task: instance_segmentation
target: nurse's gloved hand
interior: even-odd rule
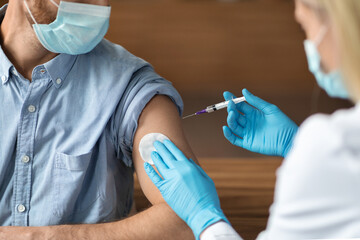
[[[221,209],[219,200],[214,183],[210,177],[205,173],[203,169],[190,159],[188,159],[170,140],[165,140],[163,144],[157,141],[153,144],[157,151],[152,153],[152,159],[155,165],[162,177],[161,178],[151,165],[147,163],[144,164],[145,170],[152,181],[160,191],[164,199],[180,218],[184,220],[192,230],[196,238],[199,239],[200,234],[209,226],[217,222],[227,220]]]
[[[236,104],[232,101],[228,106],[228,115],[227,120],[228,126],[223,126],[223,131],[226,138],[233,144],[253,152],[269,155],[285,157],[291,148],[293,141],[299,127],[276,106],[265,101],[251,94],[248,90],[244,89],[242,92],[247,102]],[[234,95],[229,92],[225,92],[223,97],[227,100],[235,99]]]

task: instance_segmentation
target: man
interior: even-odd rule
[[[190,156],[194,157],[184,137],[179,116],[183,104],[179,95],[169,82],[157,75],[148,63],[132,55],[122,48],[103,39],[108,27],[110,11],[108,0],[59,1],[55,0],[12,0],[0,10],[1,34],[0,65],[0,144],[0,226],[0,239],[189,239],[193,238],[192,232],[164,201],[160,193],[146,175],[138,149],[141,138],[149,132],[162,132],[175,142]],[[125,219],[132,207],[133,171],[135,169],[143,191],[153,206],[145,211]]]

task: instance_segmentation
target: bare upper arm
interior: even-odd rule
[[[138,127],[134,137],[133,150],[133,160],[136,172],[142,189],[147,198],[153,205],[164,201],[159,191],[151,181],[144,170],[143,163],[144,163],[139,152],[139,144],[142,137],[149,133],[161,133],[165,135],[181,149],[187,157],[197,161],[189,145],[186,140],[181,121],[177,108],[170,98],[166,96],[157,95],[150,101],[144,109],[138,121]]]

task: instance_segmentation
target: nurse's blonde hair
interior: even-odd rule
[[[316,10],[327,15],[334,25],[340,45],[342,68],[345,78],[346,84],[354,101],[359,102],[360,100],[360,0],[301,0]]]

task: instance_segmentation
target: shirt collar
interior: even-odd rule
[[[0,65],[0,77],[2,84],[4,84],[8,81],[10,73],[10,69],[12,66],[12,64],[7,57],[3,51],[2,47],[0,45],[0,60],[1,58]],[[4,5],[4,6],[0,8],[0,23],[1,23],[3,19],[7,8],[7,4]]]
[[[46,69],[49,74],[54,86],[57,88],[60,88],[66,79],[67,76],[74,64],[77,57],[76,55],[60,54],[48,62],[43,65]],[[3,85],[9,80],[10,72],[11,68],[13,65],[7,57],[4,52],[1,45],[0,47],[0,79]],[[7,3],[4,6],[0,8],[0,25],[4,17],[7,7]]]
[[[76,55],[60,54],[53,59],[48,62],[44,64],[44,66],[49,74],[53,83],[56,88],[60,88],[63,84],[68,74],[72,68],[74,64],[77,57]]]
[[[10,73],[10,70],[13,65],[12,64],[7,57],[0,46],[0,60],[1,58],[0,65],[0,73],[1,83],[4,85],[8,81]]]

